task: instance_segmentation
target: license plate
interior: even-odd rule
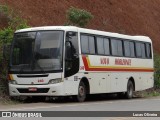
[[[30,88],[27,90],[32,91],[37,91],[37,88]]]

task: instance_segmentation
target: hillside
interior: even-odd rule
[[[153,41],[155,51],[159,52],[160,54],[160,45],[159,41],[160,29],[160,0],[44,0],[8,0],[0,0],[0,4],[6,4],[15,10],[18,11],[23,18],[27,19],[28,23],[32,26],[36,26],[57,25],[63,25],[66,21],[66,10],[71,6],[72,6],[88,10],[89,11],[94,15],[94,18],[87,27],[88,28],[103,30],[111,32],[115,32],[133,35],[145,35],[150,37]],[[5,18],[1,15],[0,16],[0,26],[1,28],[5,26],[6,26]]]

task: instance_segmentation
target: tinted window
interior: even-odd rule
[[[142,56],[141,47],[141,43],[140,42],[136,42],[136,53],[137,57],[141,57]]]
[[[130,42],[130,51],[131,57],[135,57],[135,51],[134,42]]]
[[[104,42],[103,38],[99,37],[97,37],[97,50],[98,54],[104,54]]]
[[[117,57],[118,53],[118,44],[117,40],[112,39],[111,42],[112,55],[116,55]]]
[[[109,40],[109,39],[104,38],[104,49],[105,55],[109,55],[110,53]]]
[[[81,35],[81,45],[82,53],[89,53],[89,45],[88,42],[89,44],[88,40],[88,36],[82,35]]]
[[[143,43],[141,43],[141,48],[142,54],[142,58],[146,58],[145,48],[145,44]]]
[[[94,54],[95,52],[95,44],[94,37],[93,36],[81,35],[81,45],[82,53],[87,53]]]
[[[123,56],[123,53],[122,42],[121,40],[117,40],[118,44],[118,56]]]
[[[93,36],[89,36],[89,53],[91,54],[95,54],[95,44],[94,37]]]
[[[79,54],[78,39],[78,34],[76,32],[72,32],[70,31],[66,33],[66,40],[65,46],[66,44],[65,57],[66,57],[65,62],[65,69],[64,73],[65,77],[67,77],[71,76],[75,74],[79,71],[79,57],[77,55]],[[72,43],[70,45],[69,42],[66,41],[69,41]],[[71,62],[69,59],[71,59],[72,58]],[[72,50],[72,54],[71,52],[70,50]],[[73,52],[73,57],[72,55]]]
[[[123,53],[122,42],[123,41],[119,40],[112,39],[111,42],[112,51],[112,55],[119,56],[123,56]]]
[[[151,45],[148,43],[146,43],[146,54],[147,58],[151,58],[152,57],[151,50]]]
[[[131,56],[130,55],[130,45],[129,41],[124,41],[124,55],[127,57]]]

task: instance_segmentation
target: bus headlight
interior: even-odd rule
[[[16,80],[10,80],[9,83],[11,84],[15,84],[16,86],[17,82]]]
[[[59,79],[51,79],[48,84],[54,84],[62,82],[62,78],[57,78]]]

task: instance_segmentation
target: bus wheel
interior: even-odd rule
[[[129,80],[127,86],[126,98],[129,99],[131,99],[133,96],[134,87],[132,81]]]
[[[79,85],[78,90],[77,100],[78,102],[82,102],[85,101],[86,97],[86,87],[84,83],[84,82],[81,81]]]

